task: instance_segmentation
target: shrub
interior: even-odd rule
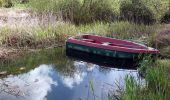
[[[70,21],[74,23],[79,24],[90,23],[96,21],[113,21],[115,18],[114,9],[113,11],[112,3],[108,0],[102,1],[104,0],[54,0],[48,1],[50,0],[44,0],[40,2],[39,0],[30,0],[30,1],[29,5],[33,8],[41,12],[42,11],[48,11],[56,13],[58,13],[63,19],[64,20]]]
[[[142,25],[144,24],[139,25],[134,23],[131,23],[127,21],[121,21],[119,22],[115,22],[110,24],[110,29],[109,27],[110,32],[108,33],[110,33],[114,36],[113,37],[124,39],[138,39],[142,37],[145,38],[143,42],[147,42],[146,38],[156,32],[155,30],[155,26],[156,27],[158,26],[150,25]]]
[[[13,6],[12,0],[1,0],[0,2],[3,2],[1,3],[0,4],[1,5],[4,7],[9,8]]]
[[[161,21],[161,23],[170,23],[170,10],[169,10],[162,16]]]
[[[0,8],[2,5],[2,0],[0,0]]]
[[[160,29],[158,34],[156,38],[158,39],[156,39],[157,41],[157,45],[160,47],[166,46],[170,46],[170,25],[166,25],[164,28]]]
[[[60,0],[57,2],[57,6],[59,7],[56,8],[58,12],[60,12],[63,19],[63,20],[72,21],[70,22],[75,22],[76,20],[79,16],[78,16],[81,11],[80,10],[81,5],[79,0]]]
[[[121,2],[120,9],[120,15],[123,20],[126,20],[141,24],[141,23],[146,24],[150,24],[154,23],[155,20],[154,15],[150,9],[144,5],[144,3],[140,0],[124,0]]]
[[[157,36],[156,37],[156,43],[161,52],[161,54],[162,56],[170,58],[170,25],[168,25],[164,28],[159,30],[159,32]]]
[[[116,16],[112,7],[112,3],[108,0],[96,0],[86,1],[84,0],[83,6],[81,8],[78,16],[76,21],[74,22],[81,23],[87,23],[97,21],[107,21],[105,22],[113,21],[116,17]]]
[[[22,4],[27,3],[30,1],[28,0],[20,0],[21,5]]]

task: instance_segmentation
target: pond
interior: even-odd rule
[[[117,68],[114,66],[108,67],[77,59],[68,57],[65,54],[65,50],[61,48],[58,48],[53,50],[47,50],[36,53],[27,54],[20,59],[16,60],[11,60],[6,62],[1,65],[1,71],[5,69],[11,71],[19,71],[19,73],[11,74],[7,76],[0,79],[0,100],[107,100],[109,93],[119,93],[118,91],[125,88],[125,82],[124,80],[127,75],[131,75],[137,79],[140,77],[137,70],[121,68]],[[18,69],[21,67],[27,68],[23,72],[13,69]]]

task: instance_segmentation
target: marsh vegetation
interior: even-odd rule
[[[1,63],[0,68],[0,72],[5,72],[9,74],[16,74],[21,73],[27,71],[25,69],[21,71],[22,67],[26,68],[28,71],[33,68],[37,66],[42,54],[40,53],[41,49],[45,49],[49,50],[49,48],[64,47],[66,41],[69,37],[73,36],[87,33],[116,38],[121,39],[125,39],[137,42],[156,48],[160,51],[160,55],[157,60],[153,63],[148,59],[143,60],[139,68],[145,75],[146,84],[142,88],[140,85],[133,77],[129,76],[125,79],[126,87],[122,94],[118,96],[111,92],[108,98],[113,99],[128,99],[126,100],[135,99],[169,99],[170,89],[169,83],[170,83],[169,75],[170,71],[170,25],[170,0],[101,0],[34,0],[0,0],[0,51],[0,57]],[[58,56],[51,58],[53,54],[56,54],[56,51],[52,51],[50,56],[45,55],[41,58],[44,58],[41,63],[48,63],[45,61],[51,61],[57,59],[66,59]],[[35,59],[27,58],[26,54],[30,55],[30,52],[33,52],[32,57]],[[65,63],[65,60],[57,60],[57,63]],[[17,59],[21,59],[25,55],[26,57],[20,62],[19,60],[15,61],[17,57]],[[14,65],[21,67],[10,67]]]

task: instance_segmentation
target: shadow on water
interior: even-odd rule
[[[106,67],[102,65],[102,67],[96,63],[91,62],[73,58],[67,57],[65,53],[65,49],[61,48],[50,50],[45,50],[35,53],[31,53],[27,54],[20,59],[17,60],[15,59],[3,62],[1,65],[1,70],[10,70],[12,74],[7,76],[0,79],[0,100],[94,100],[94,96],[96,100],[107,100],[108,93],[111,91],[116,93],[120,88],[125,88],[125,82],[124,80],[127,75],[131,75],[135,77],[136,80],[138,80],[139,75],[136,70],[128,69],[122,69],[111,67]],[[19,73],[15,73],[19,67],[24,67],[27,69],[24,71]],[[80,55],[84,58],[86,55]],[[90,89],[93,85],[93,91]],[[104,60],[100,60],[101,62]],[[116,86],[119,85],[119,87]]]
[[[66,55],[71,58],[84,61],[87,62],[89,62],[102,66],[115,68],[124,69],[137,69],[137,62],[136,62],[131,59],[120,59],[109,57],[97,55],[92,54],[79,51],[69,49],[69,50],[66,51]]]

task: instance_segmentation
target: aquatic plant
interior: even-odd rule
[[[162,65],[158,62],[152,63],[151,65],[150,61],[144,61],[143,64],[146,65],[148,64],[150,66],[146,66],[145,79],[145,84],[143,86],[135,80],[134,77],[131,76],[126,78],[126,87],[125,91],[124,91],[121,99],[129,100],[132,99],[141,99],[139,100],[148,99],[152,99],[167,100],[169,97],[170,90],[170,86],[168,85],[170,82],[169,77],[167,72],[166,74],[166,66],[164,65]]]

